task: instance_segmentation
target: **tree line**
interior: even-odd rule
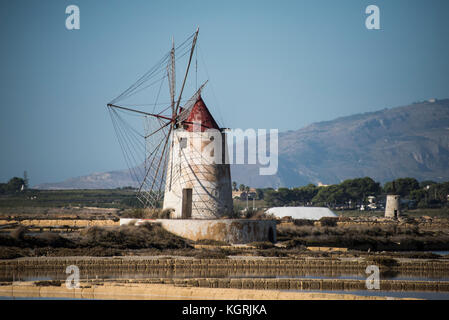
[[[449,206],[448,198],[449,192],[449,182],[438,183],[433,181],[425,181],[419,182],[413,178],[401,178],[385,183],[383,186],[369,177],[364,178],[349,179],[338,184],[326,186],[318,186],[311,184],[305,186],[293,188],[280,188],[276,190],[271,188],[261,189],[257,189],[258,199],[264,199],[268,206],[320,206],[335,207],[339,206],[354,207],[368,202],[368,197],[373,196],[378,197],[387,194],[398,194],[403,199],[411,200],[417,208],[440,208],[445,206]]]

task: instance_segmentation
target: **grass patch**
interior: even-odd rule
[[[163,210],[159,208],[135,208],[131,209],[128,209],[123,211],[121,215],[121,216],[125,218],[142,219],[169,219],[170,215],[173,210],[171,209],[165,209]]]
[[[334,211],[338,216],[345,217],[384,217],[384,211],[378,210],[374,211],[370,211],[350,210],[334,210]]]
[[[222,250],[208,250],[202,249],[194,254],[193,256],[198,259],[226,259],[228,258],[226,252]]]
[[[150,223],[146,223],[138,226],[134,226],[126,225],[118,227],[99,227],[95,226],[84,230],[81,233],[82,239],[81,243],[86,246],[94,247],[98,246],[101,247],[123,249],[131,249],[154,248],[161,250],[166,249],[173,249],[190,248],[191,246],[186,240],[171,233],[162,228],[159,224]]]
[[[63,237],[56,233],[46,232],[39,234],[35,236],[31,236],[24,234],[20,232],[18,233],[14,230],[11,235],[3,234],[0,235],[0,243],[4,246],[10,247],[31,248],[47,247],[60,248],[62,247],[67,248],[72,248],[76,246],[74,242],[68,239]]]
[[[311,226],[277,225],[277,237],[278,241],[292,241],[286,245],[295,246],[301,245],[310,246],[345,247],[350,249],[380,251],[384,250],[389,251],[413,251],[436,250],[445,250],[449,249],[449,235],[447,230],[439,229],[432,231],[425,229],[420,229],[418,225],[400,225],[396,224],[378,225],[355,225],[333,227]]]
[[[434,218],[449,218],[449,208],[437,208],[433,209],[422,209],[410,210],[406,211],[406,214],[411,217],[415,218],[424,216],[428,216]]]
[[[34,282],[35,286],[43,287],[48,286],[55,286],[60,287],[62,283],[60,280],[46,280],[42,281],[36,281]]]
[[[199,245],[204,245],[221,246],[228,246],[229,244],[227,242],[215,240],[209,239],[200,239],[202,240],[197,240],[195,243]]]
[[[304,219],[293,219],[292,221],[295,226],[313,226],[314,224],[314,220]]]
[[[378,265],[390,267],[399,265],[396,259],[389,257],[378,256],[374,257],[368,257],[366,262],[372,265]]]
[[[2,247],[4,246],[0,247],[0,259],[15,259],[21,257],[26,256],[26,254],[24,255],[21,248],[15,247]]]
[[[254,242],[247,244],[257,249],[266,249],[273,248],[274,246],[274,244],[270,242],[264,241],[266,242]]]
[[[256,253],[258,256],[267,257],[287,257],[289,256],[289,252],[287,250],[276,248],[269,248],[271,249],[257,250]]]

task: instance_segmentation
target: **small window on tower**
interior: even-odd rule
[[[187,147],[187,138],[180,138],[180,148],[183,149]]]

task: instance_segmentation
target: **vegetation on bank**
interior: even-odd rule
[[[80,244],[92,247],[93,246],[97,246],[121,249],[142,249],[153,248],[161,250],[168,249],[177,249],[188,248],[192,247],[186,242],[186,240],[167,231],[158,224],[153,224],[147,223],[137,226],[129,225],[125,225],[118,227],[91,227],[86,229],[81,232],[81,239]]]
[[[10,234],[0,234],[0,259],[13,258],[24,256],[60,255],[64,256],[69,255],[82,255],[103,256],[120,255],[125,250],[152,249],[157,251],[183,249],[192,249],[190,242],[167,231],[157,224],[145,224],[137,226],[129,225],[117,227],[90,227],[83,230],[79,235],[73,236],[63,236],[57,233],[47,232],[35,234],[30,234],[27,229],[21,226],[12,231]]]
[[[325,247],[348,248],[353,255],[361,252],[400,251],[410,251],[449,250],[449,233],[447,229],[448,219],[441,219],[429,224],[426,218],[414,219],[409,217],[406,224],[393,222],[373,224],[368,220],[362,224],[348,218],[323,218],[317,223],[310,220],[293,220],[289,223],[280,223],[277,227],[277,244],[266,242],[251,243],[246,247],[231,248],[225,243],[211,240],[191,241],[172,234],[157,224],[131,225],[112,227],[90,227],[78,233],[61,234],[48,232],[33,234],[23,227],[18,227],[8,234],[0,234],[0,259],[8,259],[26,256],[109,256],[132,255],[177,255],[211,259],[223,259],[231,255],[248,255],[270,257],[291,257],[300,254],[326,256],[326,252],[316,253],[308,251],[307,247]]]
[[[307,225],[300,223],[296,223],[285,225],[278,225],[277,230],[277,241],[286,241],[287,247],[308,246],[318,246],[341,247],[355,250],[386,251],[412,251],[435,250],[449,250],[449,234],[445,227],[437,228],[434,230],[424,229],[420,228],[418,224],[413,225],[413,220],[411,224],[405,225],[390,224],[380,225],[368,225],[350,224],[342,226],[328,224],[325,226]]]

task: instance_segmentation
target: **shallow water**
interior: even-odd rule
[[[449,251],[431,251],[431,253],[440,255],[445,256],[445,255],[449,255]]]
[[[280,291],[311,293],[323,293],[344,294],[348,294],[362,296],[376,296],[396,298],[412,298],[430,300],[449,300],[449,293],[445,292],[404,292],[386,291],[374,290],[352,291],[333,291],[325,290],[321,291],[317,290],[282,290]],[[22,297],[0,296],[0,300],[95,300],[93,299],[66,298],[52,297]]]
[[[280,279],[285,278],[296,279],[329,279],[352,280],[364,280],[369,276],[362,271],[354,272],[335,271],[327,269],[306,270],[300,269],[279,269],[274,268],[266,269],[249,269],[245,270],[223,269],[198,269],[194,270],[178,269],[172,269],[170,270],[157,268],[143,271],[135,271],[111,269],[99,270],[81,270],[80,276],[80,280],[105,279],[111,280],[116,279],[147,279],[170,278],[188,279],[189,278],[222,278],[226,279],[235,278],[247,278]],[[21,271],[5,270],[0,272],[0,281],[31,281],[54,280],[66,280],[68,275],[65,272],[65,268],[60,270],[31,270]],[[402,292],[370,290],[354,291],[298,291],[303,292],[342,293],[366,296],[385,296],[401,298],[415,298],[437,300],[449,300],[449,292]],[[379,275],[381,280],[424,281],[434,281],[449,282],[449,270],[442,271],[424,270],[417,270],[405,273],[397,272],[383,272]],[[448,255],[449,251],[432,251],[432,253],[442,255]],[[47,300],[47,298],[16,298],[18,299]],[[0,297],[0,300],[10,300],[12,297]],[[49,300],[72,300],[68,299],[49,298]]]
[[[381,275],[379,280],[391,280],[414,281],[432,281],[449,282],[449,276],[433,277],[419,277],[411,275],[403,274],[398,274],[396,275]],[[342,275],[331,277],[325,276],[319,275],[321,276],[315,276],[307,275],[290,277],[292,276],[277,276],[274,278],[295,278],[318,279],[331,279],[354,280],[366,280],[367,276],[361,275],[357,275],[345,274],[347,275]]]
[[[369,276],[363,272],[357,273],[347,273],[318,270],[314,271],[294,270],[253,270],[243,271],[223,270],[215,271],[211,270],[183,271],[173,271],[161,270],[130,272],[110,271],[106,270],[102,271],[90,271],[87,274],[81,270],[80,275],[80,279],[144,279],[167,278],[180,278],[184,279],[191,278],[260,278],[268,279],[283,278],[333,279],[364,280]],[[68,276],[64,270],[57,271],[55,270],[43,271],[27,270],[29,271],[11,272],[4,272],[0,273],[0,281],[31,281],[54,280],[65,280]],[[385,272],[380,274],[380,280],[397,280],[420,281],[436,281],[449,282],[449,271],[442,273],[436,273],[431,271],[411,273]]]

